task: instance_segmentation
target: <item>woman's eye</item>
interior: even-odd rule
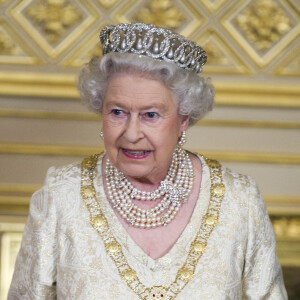
[[[122,114],[122,110],[116,109],[112,109],[111,113],[112,111],[112,115],[113,114],[118,116]]]
[[[152,119],[158,116],[159,115],[155,112],[147,112],[146,115],[147,118]]]

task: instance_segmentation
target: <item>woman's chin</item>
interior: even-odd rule
[[[123,172],[125,176],[137,179],[138,178],[146,178],[151,172],[153,168],[149,165],[144,165],[142,164],[138,165],[135,163],[122,163],[118,164],[118,169],[122,172]]]

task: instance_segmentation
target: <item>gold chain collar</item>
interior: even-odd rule
[[[101,237],[104,243],[107,253],[113,260],[121,277],[126,283],[129,288],[143,300],[156,299],[174,299],[193,277],[198,262],[205,250],[211,233],[218,223],[220,208],[225,192],[225,187],[223,181],[220,162],[204,158],[209,168],[211,185],[210,190],[210,201],[205,215],[195,238],[191,245],[186,259],[183,265],[178,271],[175,280],[168,287],[158,286],[147,287],[140,281],[135,270],[130,267],[123,253],[121,245],[117,241],[110,229],[108,222],[102,211],[100,206],[96,198],[96,193],[93,181],[95,177],[95,169],[98,159],[102,154],[96,154],[84,159],[81,164],[81,195],[89,211],[91,224]]]

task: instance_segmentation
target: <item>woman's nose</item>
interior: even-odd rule
[[[138,116],[131,115],[126,125],[125,132],[125,136],[128,142],[135,143],[140,140],[143,136],[141,129],[141,126],[140,121]]]

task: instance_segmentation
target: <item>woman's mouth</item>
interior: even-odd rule
[[[151,151],[147,150],[136,150],[121,148],[123,154],[127,157],[133,159],[141,159],[146,158],[149,154],[150,156]]]

